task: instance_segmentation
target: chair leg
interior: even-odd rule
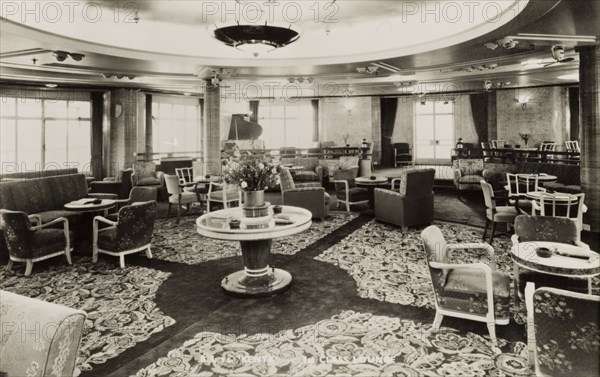
[[[493,241],[493,237],[495,232],[496,226],[496,222],[492,221],[491,231],[490,235],[489,244],[491,245]]]
[[[495,329],[495,323],[493,322],[489,322],[488,324],[487,322],[487,327],[490,334],[490,339],[493,346],[494,347],[498,347]]]
[[[120,266],[121,268],[125,268],[125,266],[124,255],[122,254],[120,255],[119,256],[119,260]]]
[[[149,245],[145,251],[145,255],[146,253],[147,258],[152,259],[153,257],[151,252],[151,248]]]
[[[26,263],[26,268],[24,276],[29,276],[31,274],[33,266],[33,262],[31,260],[27,260]]]
[[[402,233],[407,233],[408,231],[408,227],[406,226],[401,226]]]
[[[348,201],[345,202],[346,206],[346,211],[349,212],[350,212],[350,205]]]
[[[170,215],[172,205],[170,202],[169,204],[166,218],[168,219]]]
[[[98,259],[98,250],[96,245],[94,245],[93,248],[92,262],[95,263],[97,263]]]
[[[181,207],[179,203],[177,206],[177,223],[178,225],[180,221],[181,211]]]
[[[70,251],[68,248],[66,251],[65,249],[65,256],[68,264],[71,265],[72,265],[72,263]]]
[[[8,263],[5,268],[6,271],[10,271],[12,268],[14,263],[13,261],[9,259]]]
[[[433,329],[437,331],[439,329],[444,316],[438,312],[436,310],[436,312],[433,324]]]
[[[210,213],[210,207],[211,201],[207,199],[206,204],[206,205],[207,211],[206,209],[207,214]]]
[[[487,231],[490,223],[489,219],[486,218],[486,223],[484,229],[482,240],[485,241],[486,239]]]

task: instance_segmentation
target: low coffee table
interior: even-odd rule
[[[388,182],[388,178],[379,176],[375,176],[373,180],[371,177],[358,177],[354,180],[358,186],[366,187],[368,191],[369,202],[369,206],[371,209],[374,208],[374,189],[378,187],[384,187]]]
[[[105,211],[112,208],[116,205],[116,200],[108,199],[99,199],[100,201],[98,204],[93,202],[97,199],[89,198],[84,198],[74,201],[70,202],[64,205],[65,209],[78,212],[92,212]]]

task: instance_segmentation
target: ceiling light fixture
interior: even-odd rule
[[[52,83],[48,83],[44,85],[48,88],[55,88],[59,85]]]
[[[278,48],[281,48],[294,42],[300,37],[299,33],[291,29],[291,26],[287,28],[265,24],[266,25],[241,25],[238,23],[237,25],[221,27],[214,30],[214,37],[227,45],[243,51],[247,51],[252,53],[254,57],[258,57],[262,53],[270,52]]]
[[[377,75],[378,75],[379,67],[373,66],[369,66],[367,67],[360,67],[356,68],[357,72],[362,74]]]
[[[61,62],[65,60],[68,56],[69,53],[65,51],[59,50],[58,51],[54,51],[52,54],[56,59],[57,61]]]
[[[78,62],[82,60],[85,56],[84,54],[76,53],[69,53],[69,56],[74,60]]]

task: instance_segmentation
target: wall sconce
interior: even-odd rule
[[[522,110],[525,110],[527,104],[530,102],[531,98],[531,97],[527,95],[525,96],[521,96],[514,98],[514,101],[520,104],[522,108]]]

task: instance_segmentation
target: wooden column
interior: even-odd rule
[[[580,111],[581,123],[580,127],[581,167],[581,179],[582,189],[586,195],[585,200],[588,210],[584,217],[584,223],[590,225],[590,230],[595,233],[600,233],[600,153],[597,152],[600,148],[600,97],[599,93],[600,81],[600,45],[578,48],[580,56]]]
[[[220,87],[214,87],[210,80],[206,80],[206,87],[204,101],[204,173],[208,174],[220,174],[221,170],[220,123]]]

